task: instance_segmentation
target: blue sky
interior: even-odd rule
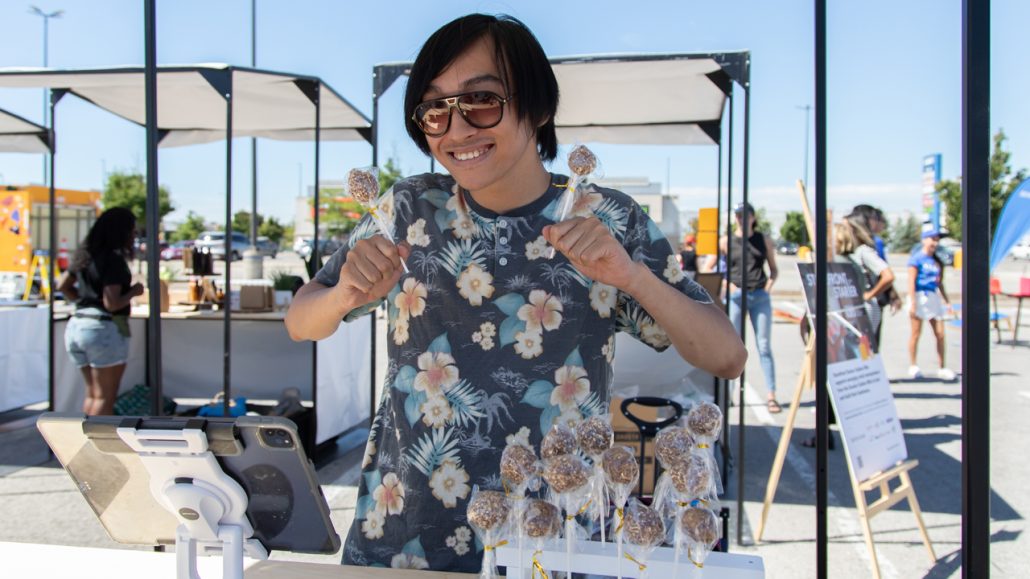
[[[797,107],[813,103],[813,2],[805,0],[643,1],[420,1],[398,0],[375,2],[257,0],[257,67],[318,76],[371,117],[371,72],[376,63],[413,59],[426,36],[450,19],[469,12],[509,13],[527,22],[550,56],[621,52],[703,52],[745,49],[752,51],[751,191],[755,204],[775,213],[799,208],[794,182],[804,173],[805,113]],[[958,176],[961,150],[961,0],[871,0],[828,3],[828,128],[830,204],[841,212],[862,201],[880,205],[890,212],[919,211],[921,158],[928,153],[942,153],[944,177]],[[0,67],[42,65],[42,20],[27,10],[32,1],[45,10],[65,9],[65,15],[50,25],[50,65],[58,69],[143,63],[142,1],[138,0],[13,0],[0,4],[5,31]],[[208,62],[250,65],[250,0],[160,0],[158,4],[158,63]],[[73,188],[101,188],[105,171],[145,169],[144,131],[72,97],[59,104],[58,186]],[[1015,167],[1030,167],[1030,110],[1025,105],[1030,83],[1017,39],[1030,16],[1030,3],[1020,0],[992,1],[992,129],[1004,128]],[[594,147],[608,176],[644,176],[664,184],[668,172],[671,189],[684,209],[714,205],[717,154],[712,147],[600,145]],[[224,144],[161,150],[158,180],[172,191],[174,222],[191,209],[220,222],[224,215]],[[291,220],[296,193],[313,182],[312,145],[260,141],[259,211]],[[401,121],[402,84],[398,83],[381,100],[380,160],[395,155],[405,173],[425,172],[430,163],[408,140]],[[369,164],[372,150],[367,144],[323,144],[322,179],[341,178],[351,167]],[[43,164],[39,155],[0,154],[0,183],[41,182]],[[250,209],[250,146],[241,139],[235,147],[233,209]],[[0,89],[0,107],[37,121],[43,119],[40,90]],[[738,154],[734,169],[739,182],[742,156]],[[814,173],[814,140],[809,167]]]

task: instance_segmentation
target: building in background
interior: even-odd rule
[[[662,184],[650,181],[647,177],[611,177],[597,180],[599,186],[615,189],[623,192],[630,196],[645,210],[674,247],[678,247],[682,239],[685,230],[680,218],[680,211],[675,197],[662,193]]]

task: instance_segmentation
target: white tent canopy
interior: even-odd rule
[[[225,64],[182,65],[158,67],[158,128],[161,133],[160,147],[191,145],[224,139],[227,119],[225,92],[232,92],[233,136],[268,138],[282,140],[314,140],[315,108],[308,91],[320,83],[320,139],[325,140],[367,140],[371,125],[369,119],[318,78],[229,66]],[[143,126],[146,122],[144,67],[120,67],[116,68],[69,70],[30,69],[0,69],[0,87],[47,88],[66,91],[116,115]]]
[[[0,108],[0,152],[39,153],[46,153],[50,151],[47,143],[47,129]]]

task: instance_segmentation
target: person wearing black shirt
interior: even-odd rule
[[[126,259],[131,254],[135,232],[135,216],[126,208],[113,208],[104,212],[92,226],[83,244],[76,252],[69,270],[60,281],[59,288],[67,300],[75,302],[76,309],[65,330],[65,346],[74,363],[79,367],[86,385],[83,412],[89,415],[112,414],[115,400],[128,357],[129,328],[128,321],[132,298],[143,294],[143,287],[141,283],[132,284],[130,271]]]
[[[696,239],[693,234],[688,234],[684,237],[683,248],[679,253],[680,258],[681,268],[689,277],[694,278],[698,272],[697,263],[697,256],[695,244]]]

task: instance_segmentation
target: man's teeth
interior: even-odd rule
[[[461,161],[469,160],[477,158],[487,151],[484,149],[482,150],[478,150],[467,152],[455,152],[454,154],[455,158]]]

